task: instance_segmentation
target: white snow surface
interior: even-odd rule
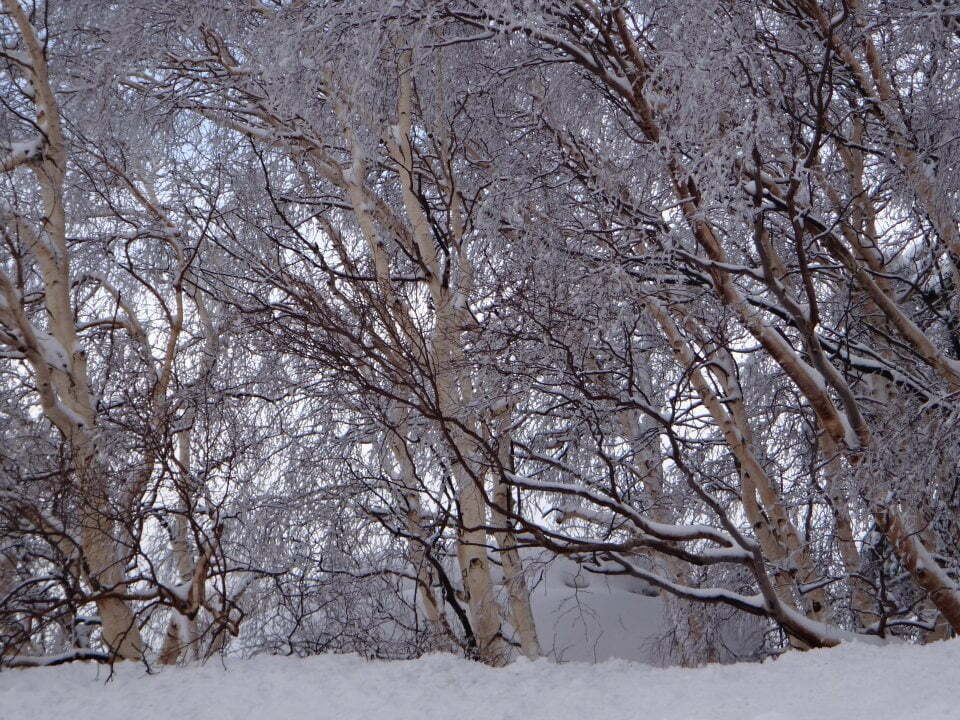
[[[795,652],[762,664],[716,665],[698,669],[656,668],[620,659],[597,664],[519,661],[499,670],[443,654],[412,661],[369,661],[353,655],[326,655],[304,659],[262,656],[251,660],[215,661],[201,667],[169,668],[149,676],[142,666],[121,663],[108,683],[106,667],[84,664],[38,669],[10,670],[0,673],[0,720],[40,720],[58,718],[109,720],[199,719],[208,720],[278,719],[382,720],[514,720],[615,718],[653,720],[886,720],[960,719],[960,639],[921,647],[904,645],[883,647],[857,644],[804,653]]]

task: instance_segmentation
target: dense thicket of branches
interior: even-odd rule
[[[529,547],[569,556],[590,572],[632,575],[663,592],[673,625],[671,659],[690,664],[718,657],[717,606],[754,617],[769,629],[763,652],[834,645],[856,636],[928,641],[960,632],[960,104],[960,7],[930,0],[486,0],[151,2],[2,0],[0,62],[0,186],[0,658],[8,666],[91,658],[178,662],[227,650],[307,653],[333,649],[400,657],[445,648],[494,663],[542,653],[529,598]]]

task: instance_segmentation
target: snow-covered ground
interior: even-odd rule
[[[855,644],[828,651],[789,654],[774,662],[705,667],[701,669],[660,669],[620,660],[592,664],[521,661],[504,669],[493,669],[441,654],[414,661],[372,662],[353,656],[322,656],[305,659],[266,657],[193,668],[168,669],[150,676],[139,666],[118,666],[113,680],[105,684],[107,669],[90,665],[0,672],[0,720],[155,720],[292,720],[307,719],[354,720],[524,720],[603,719],[682,720],[957,720],[960,716],[960,640],[927,646],[878,647]]]

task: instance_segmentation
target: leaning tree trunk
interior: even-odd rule
[[[41,331],[28,320],[24,300],[0,268],[0,283],[8,322],[17,327],[22,340],[22,351],[31,367],[44,414],[62,432],[72,456],[80,490],[80,541],[84,564],[84,574],[93,591],[101,618],[104,643],[120,658],[137,659],[142,656],[143,644],[133,611],[122,596],[126,594],[125,560],[116,536],[116,526],[107,479],[96,463],[97,445],[96,412],[87,372],[85,353],[79,344],[70,297],[71,280],[64,200],[64,183],[67,158],[58,104],[49,80],[45,43],[40,40],[25,11],[16,0],[3,0],[4,8],[16,26],[25,49],[20,58],[19,71],[27,76],[33,91],[37,152],[5,162],[3,169],[8,172],[23,164],[29,166],[40,188],[43,222],[39,231],[24,217],[13,213],[2,219],[23,239],[37,264],[43,284],[45,308],[49,319],[49,339],[40,340]]]

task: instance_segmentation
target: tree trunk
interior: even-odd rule
[[[873,514],[879,527],[889,540],[899,560],[910,573],[917,585],[925,591],[930,599],[955,632],[960,633],[960,590],[938,564],[920,540],[918,534],[908,530],[898,509],[894,505],[884,507],[874,507]]]
[[[542,654],[532,610],[530,595],[509,514],[512,510],[511,487],[502,479],[502,474],[498,474],[492,513],[492,524],[498,529],[495,534],[500,553],[505,585],[508,592],[511,621],[520,639],[521,651],[528,659],[535,659]],[[503,469],[512,471],[512,456],[509,437],[501,436],[498,440],[499,463]]]
[[[117,544],[113,536],[114,522],[99,508],[94,508],[86,513],[82,521],[81,541],[88,578],[96,593],[105,593],[95,601],[100,615],[103,641],[119,659],[138,660],[142,658],[144,647],[136,618],[130,607],[124,599],[111,594],[122,594],[126,591],[123,565],[116,551]]]

